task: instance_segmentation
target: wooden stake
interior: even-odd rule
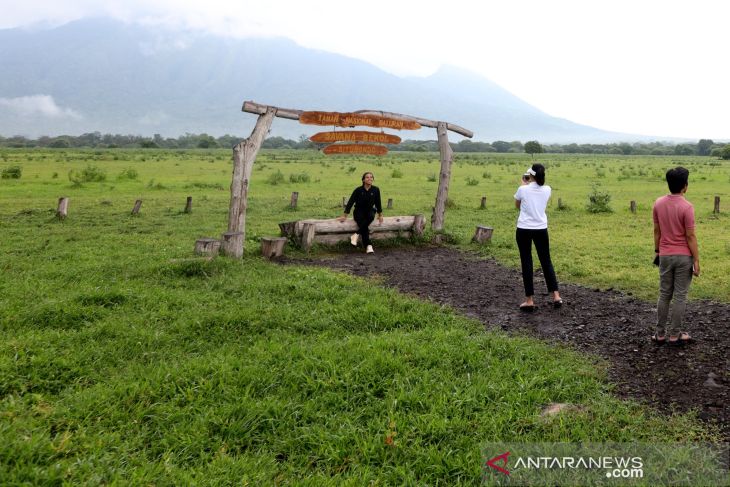
[[[444,122],[438,122],[437,127],[437,131],[441,162],[439,184],[434,211],[432,216],[431,225],[432,230],[439,231],[443,229],[444,223],[446,202],[448,197],[448,188],[450,180],[451,165],[453,160],[453,151],[449,145],[447,124]]]
[[[392,209],[393,207],[393,199],[391,198],[390,197],[387,201],[387,208],[385,209]]]
[[[231,187],[231,199],[229,209],[228,233],[235,234],[228,240],[224,240],[221,247],[222,253],[239,259],[243,254],[243,246],[245,238],[245,225],[247,206],[248,187],[254,161],[264,139],[270,128],[276,111],[275,107],[267,107],[264,113],[260,115],[250,136],[236,145],[233,149],[233,173]]]
[[[139,212],[141,208],[142,202],[142,200],[141,199],[137,199],[135,202],[134,206],[131,213],[133,215],[138,215]]]
[[[714,199],[714,208],[713,213],[715,214],[719,214],[720,212],[720,196],[715,196]]]
[[[283,255],[284,249],[288,238],[282,237],[263,237],[261,240],[261,248],[262,256],[268,259],[272,259]]]
[[[296,192],[292,192],[291,196],[290,205],[291,208],[295,208],[297,207],[298,195],[300,193]]]
[[[188,196],[186,202],[184,213],[191,213],[192,211],[192,196]]]
[[[636,201],[632,200],[630,202],[630,211],[635,214],[637,209]]]
[[[67,217],[69,200],[68,197],[61,197],[58,201],[58,205],[57,209],[56,216],[59,220],[63,220]]]
[[[236,258],[241,258],[243,254],[243,232],[227,232],[222,235],[220,251],[225,255]]]
[[[476,230],[474,235],[471,241],[482,244],[486,242],[491,240],[493,229],[492,227],[480,226],[476,226]]]
[[[486,209],[486,196],[484,196],[481,198],[480,209]]]

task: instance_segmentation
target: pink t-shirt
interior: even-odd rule
[[[686,230],[695,228],[694,210],[692,204],[687,201],[682,194],[669,194],[657,199],[653,208],[653,217],[654,223],[659,225],[661,234],[659,245],[659,256],[676,255],[692,255],[687,243],[686,234]]]

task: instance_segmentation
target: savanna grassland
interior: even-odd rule
[[[477,484],[481,481],[482,445],[496,441],[635,441],[660,442],[713,440],[714,436],[689,413],[670,420],[649,408],[613,397],[601,362],[566,349],[489,330],[445,307],[416,300],[370,282],[322,269],[273,265],[257,256],[260,237],[278,234],[278,222],[340,215],[342,199],[359,183],[362,172],[372,170],[385,199],[394,198],[394,208],[385,215],[422,213],[430,217],[440,171],[437,153],[399,153],[380,158],[326,157],[314,151],[262,151],[253,170],[244,259],[191,260],[194,240],[226,231],[231,171],[231,151],[101,150],[0,150],[0,171],[20,166],[21,178],[0,178],[0,484],[142,484],[344,485]],[[667,168],[681,164],[691,170],[688,198],[696,207],[703,274],[692,285],[690,297],[730,302],[730,237],[727,230],[730,195],[730,165],[711,158],[543,155],[554,196],[549,211],[553,259],[561,280],[601,288],[613,287],[650,300],[656,295],[650,204],[667,190],[662,176]],[[457,154],[452,173],[445,231],[454,243],[515,267],[518,262],[513,233],[516,216],[512,197],[530,156],[513,154]],[[491,244],[478,248],[468,242],[477,223],[495,228]],[[593,213],[586,210],[590,195],[608,194],[613,212]],[[574,412],[545,417],[539,413],[551,402],[581,405]],[[60,222],[53,216],[59,196],[70,197],[69,218]],[[713,215],[713,197],[720,195],[724,212]],[[291,191],[299,191],[298,209],[288,209]],[[139,216],[129,215],[137,198],[144,200]],[[183,213],[186,196],[193,196],[193,213]],[[637,213],[629,212],[630,200],[637,201]],[[486,209],[479,209],[481,196],[487,196]]]

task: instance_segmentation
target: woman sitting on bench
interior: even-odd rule
[[[353,217],[358,226],[358,232],[351,236],[351,242],[353,246],[357,246],[358,234],[361,236],[363,245],[366,249],[366,253],[373,253],[374,251],[370,241],[369,232],[369,226],[374,220],[377,211],[378,216],[378,220],[381,225],[383,221],[380,191],[378,187],[372,185],[374,180],[374,176],[372,172],[365,172],[362,177],[363,184],[355,189],[347,202],[343,215],[338,218],[339,221],[345,221],[353,205],[354,209]]]

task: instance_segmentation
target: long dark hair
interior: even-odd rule
[[[534,178],[537,184],[540,186],[544,185],[545,181],[545,168],[542,164],[534,163],[531,168],[535,173]]]

